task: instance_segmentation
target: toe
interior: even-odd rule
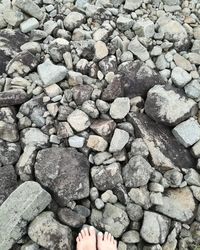
[[[103,234],[104,233],[100,232],[98,234],[98,243],[103,241]]]
[[[114,244],[117,249],[117,242],[118,241],[114,240]]]
[[[111,241],[114,245],[114,240],[115,242],[113,235],[111,238]]]
[[[85,236],[85,233],[83,228],[80,233],[82,240]]]
[[[83,229],[85,234],[85,236],[89,236],[89,232],[87,227]]]
[[[104,241],[108,241],[108,232],[105,232],[104,235]]]
[[[78,243],[80,240],[78,236],[77,235],[76,242]]]
[[[89,227],[89,232],[90,236],[96,236],[95,228],[92,226]]]
[[[78,236],[79,240],[81,241],[83,238],[82,233],[81,235],[81,231]]]
[[[112,236],[109,232],[108,235],[108,241],[112,242]]]

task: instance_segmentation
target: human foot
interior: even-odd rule
[[[82,229],[77,238],[76,237],[77,246],[77,250],[96,250],[96,233],[94,227],[90,226],[92,227]]]
[[[115,238],[109,233],[107,232],[104,233],[104,236],[102,232],[98,233],[98,237],[97,246],[98,250],[117,250],[117,241],[113,239]]]

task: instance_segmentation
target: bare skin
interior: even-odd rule
[[[110,233],[106,232],[105,232],[103,236],[103,233],[98,233],[98,236],[96,240],[96,233],[94,227],[90,227],[89,229],[87,228],[82,229],[78,236],[76,240],[77,242],[77,250],[117,250],[117,243],[114,239],[114,238]]]

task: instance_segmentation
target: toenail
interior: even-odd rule
[[[103,234],[104,233],[100,232],[99,231],[98,236],[103,236]]]
[[[90,229],[94,230],[96,229],[92,226],[90,226]]]

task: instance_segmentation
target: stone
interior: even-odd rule
[[[39,250],[39,245],[33,242],[34,241],[30,241],[27,243],[22,245],[20,250]]]
[[[99,197],[99,193],[97,188],[96,187],[92,187],[90,190],[90,198],[93,202],[94,201]]]
[[[77,85],[72,88],[73,98],[77,105],[82,105],[85,101],[89,100],[91,96],[93,91],[93,87],[89,85],[84,85],[78,84],[80,85]]]
[[[91,149],[96,151],[101,152],[105,151],[108,145],[108,142],[106,140],[99,136],[95,135],[90,135],[87,142],[87,147],[91,148]]]
[[[200,141],[199,141],[193,145],[191,149],[191,151],[194,157],[196,158],[200,158]]]
[[[81,73],[73,71],[74,70],[69,70],[68,73],[68,84],[71,86],[75,86],[81,84],[83,84],[83,77]]]
[[[200,177],[199,173],[195,170],[193,169],[189,169],[185,176],[184,177],[184,178],[188,185],[191,185],[200,186]]]
[[[10,106],[13,105],[17,105],[21,104],[25,102],[29,99],[29,97],[25,91],[21,89],[11,89],[13,90],[9,90],[1,92],[0,93],[0,107]]]
[[[78,148],[82,148],[84,144],[85,140],[85,139],[84,137],[76,136],[76,135],[71,137],[70,136],[68,140],[70,147]]]
[[[14,27],[20,26],[18,25],[23,21],[24,17],[23,13],[21,11],[17,11],[9,8],[10,9],[4,9],[3,14],[3,19],[10,25]]]
[[[122,170],[122,174],[124,182],[126,187],[130,188],[134,187],[138,187],[146,185],[149,181],[152,171],[153,173],[153,169],[151,166],[143,157],[138,155],[139,156],[136,156],[132,157]]]
[[[86,222],[86,217],[82,216],[84,215],[79,214],[76,212],[68,208],[62,208],[60,209],[59,209],[58,213],[58,217],[60,221],[64,224],[70,226],[68,227],[79,228]]]
[[[40,129],[36,128],[25,128],[27,129],[23,129],[20,133],[20,136],[23,149],[26,146],[34,146],[39,148],[43,148],[48,146],[48,142],[49,138],[47,135],[42,132],[41,131]]]
[[[154,205],[163,205],[162,193],[161,195],[161,193],[157,193],[151,192],[150,196],[151,204]]]
[[[44,89],[45,93],[51,98],[52,98],[61,94],[62,94],[62,90],[57,84],[53,84],[49,86],[48,86]]]
[[[177,53],[174,55],[174,60],[175,62],[178,67],[183,69],[187,71],[192,71],[193,68],[190,62],[184,57]]]
[[[100,165],[105,161],[112,157],[112,154],[111,154],[107,152],[99,152],[101,153],[97,153],[93,158],[95,165]]]
[[[183,178],[183,174],[179,171],[175,169],[167,171],[166,171],[164,175],[164,177],[167,181],[168,185],[171,187],[179,187],[181,185]]]
[[[187,96],[190,98],[194,99],[195,101],[199,101],[200,99],[200,84],[198,80],[194,80],[192,81],[188,84],[186,85],[184,89]]]
[[[67,70],[64,66],[58,65],[53,64],[50,60],[51,59],[46,59],[46,61],[39,65],[38,66],[37,71],[38,69],[38,73],[45,87],[49,86],[49,85],[57,83],[61,81],[65,78],[67,74]]]
[[[143,20],[145,19],[140,19],[142,20],[138,20],[135,25],[134,30],[135,30],[135,34],[139,36],[140,37],[150,38],[153,37],[155,32],[154,23],[149,19]]]
[[[66,206],[69,201],[78,200],[85,198],[89,196],[89,163],[86,157],[75,149],[71,148],[48,148],[39,151],[36,158],[35,169],[35,174],[37,181],[47,188],[53,195],[56,201],[62,206]]]
[[[109,190],[112,189],[117,186],[117,184],[121,183],[122,185],[123,181],[121,174],[120,164],[118,163],[112,163],[112,164],[104,166],[95,166],[91,168],[91,174],[94,185],[96,186],[98,190],[103,191]]]
[[[48,51],[53,61],[56,63],[63,61],[63,55],[65,52],[70,50],[70,45],[68,41],[66,39],[62,38],[56,38],[56,39],[52,41],[48,47]]]
[[[73,13],[73,11],[71,12],[65,17],[64,21],[64,25],[67,30],[72,31],[76,28],[78,28],[81,24],[85,22],[85,17],[82,13],[76,12],[74,11]]]
[[[69,124],[70,123],[64,122],[59,122],[57,128],[57,135],[59,139],[64,139],[74,135],[74,133],[72,129]]]
[[[103,199],[97,198],[95,201],[95,207],[99,210],[103,209],[105,205],[103,201],[101,200]]]
[[[142,219],[143,215],[143,211],[141,207],[141,206],[138,205],[133,203],[128,203],[126,209],[126,211],[131,221],[138,221]]]
[[[106,120],[108,119],[103,120],[105,119],[98,119],[91,123],[90,127],[94,132],[103,137],[107,137],[107,136],[111,135],[111,134],[115,128],[116,127],[116,123],[112,120],[110,119]]]
[[[9,165],[1,167],[0,178],[0,207],[2,204],[7,198],[17,187],[17,176],[15,172],[14,167],[12,165]]]
[[[45,248],[54,250],[56,249],[60,250],[64,250],[65,249],[70,250],[72,245],[72,233],[70,228],[61,224],[57,221],[56,220],[53,212],[46,211],[48,212],[44,212],[39,215],[33,220],[29,226],[28,230],[28,234],[31,239],[35,242],[41,246]]]
[[[3,140],[0,140],[0,165],[10,165],[15,164],[18,160],[20,156],[21,151],[21,147],[19,143],[17,142],[18,143],[7,142]]]
[[[132,28],[134,23],[133,19],[127,17],[121,16],[119,16],[117,20],[117,28],[121,31],[125,31]]]
[[[82,111],[83,111],[87,114],[92,118],[94,118],[92,119],[98,118],[99,114],[99,112],[97,108],[96,109],[95,101],[91,100],[89,100],[85,101],[82,105],[82,109],[81,107]]]
[[[43,189],[41,187],[38,183],[32,181],[30,182],[26,182],[22,184],[13,192],[10,195],[6,200],[0,207],[0,222],[1,220],[0,229],[0,249],[10,249],[18,240],[22,238],[22,236],[26,234],[26,230],[27,224],[31,221],[40,213],[47,207],[51,200],[51,196]]]
[[[180,67],[174,67],[172,71],[171,78],[174,84],[178,87],[183,87],[188,83],[190,82],[192,78],[190,74],[186,71]]]
[[[189,61],[193,64],[200,65],[200,58],[199,53],[188,53],[188,57]]]
[[[165,191],[164,195],[163,196],[163,205],[156,206],[156,211],[165,215],[173,219],[178,220],[182,222],[186,222],[192,218],[194,217],[196,206],[192,193],[188,187],[183,188],[169,189]]]
[[[32,53],[32,54],[36,54],[41,52],[41,45],[37,42],[30,42],[32,41],[28,42],[24,44],[20,47],[22,51],[28,51]]]
[[[200,140],[200,126],[197,120],[193,119],[195,118],[191,118],[181,123],[175,127],[172,131],[173,134],[180,143],[186,147],[186,148],[191,146]]]
[[[196,113],[196,104],[193,100],[186,97],[179,90],[175,88],[169,89],[168,88],[161,85],[157,85],[155,86],[149,90],[145,104],[145,110],[146,114],[156,121],[164,124],[170,126],[174,126],[185,120],[191,116]]]
[[[78,109],[74,110],[68,117],[67,120],[72,127],[74,129],[78,132],[80,132],[86,129],[91,125],[90,120],[87,114],[82,111]]]
[[[144,213],[144,219],[142,225],[142,227],[140,233],[143,239],[147,242],[153,244],[158,244],[158,243],[162,244],[165,242],[166,238],[168,235],[170,227],[170,219],[157,213],[146,211]]]
[[[24,12],[29,15],[38,19],[39,20],[41,20],[43,18],[44,14],[37,4],[33,1],[31,0],[16,0],[14,4],[15,5]]]
[[[124,9],[129,11],[133,11],[139,8],[142,4],[142,0],[138,0],[134,1],[134,2],[130,0],[126,0],[124,7]]]
[[[130,198],[134,203],[139,205],[145,209],[146,210],[150,208],[151,206],[150,198],[150,194],[148,190],[146,189],[148,188],[142,187],[140,188],[131,188],[129,193],[128,194]]]
[[[107,56],[108,54],[108,49],[105,43],[101,41],[97,41],[94,46],[95,50],[95,57],[97,60],[101,60]]]
[[[134,230],[132,230],[125,232],[122,236],[122,241],[125,243],[132,244],[141,242],[140,241],[140,236],[138,232]]]
[[[147,157],[149,155],[149,151],[148,148],[143,139],[139,138],[137,138],[132,142],[131,147],[131,149],[130,156],[135,156],[139,155],[143,157]]]
[[[112,137],[109,149],[109,152],[113,153],[116,152],[121,151],[125,146],[128,143],[129,139],[129,133],[123,130],[116,128],[114,132],[113,137]]]
[[[196,200],[200,201],[200,187],[196,186],[190,186],[191,191],[192,189],[193,196],[194,196]]]
[[[161,124],[159,124],[150,119],[147,115],[143,114],[129,113],[128,120],[134,125],[136,137],[142,138],[147,146],[149,150],[150,156],[150,161],[155,168],[156,169],[162,172],[163,171],[165,172],[172,169],[177,168],[193,168],[196,164],[194,159],[188,150],[184,148],[184,146],[180,144],[172,134],[169,128]]]
[[[149,54],[147,50],[140,42],[137,38],[137,37],[135,38],[130,42],[128,46],[128,50],[130,51],[137,57],[142,61],[145,61],[149,59]]]
[[[20,28],[23,33],[26,33],[38,28],[39,27],[39,23],[37,19],[35,18],[30,18],[20,24]]]
[[[130,102],[129,98],[125,97],[120,97],[122,98],[116,98],[112,104],[111,103],[110,112],[110,116],[114,119],[121,119],[125,118],[125,117],[128,113],[130,109]]]

